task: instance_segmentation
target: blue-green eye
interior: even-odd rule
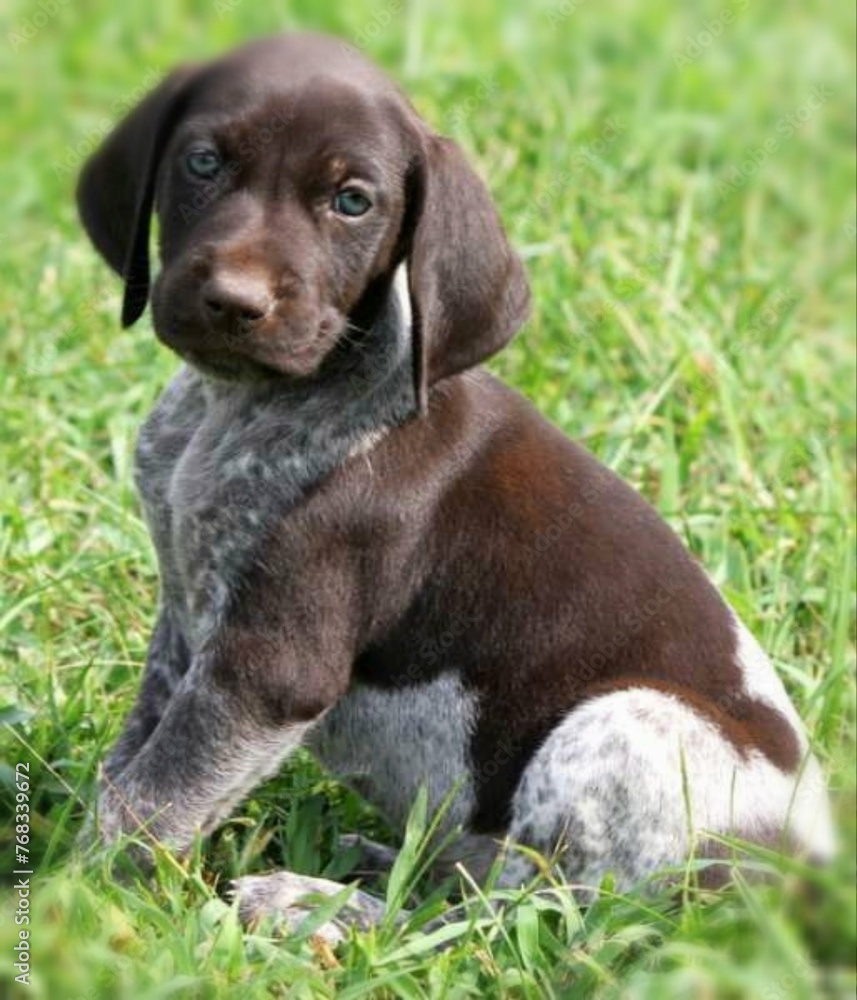
[[[349,217],[358,217],[364,215],[372,206],[371,200],[362,192],[354,188],[344,188],[336,194],[333,201],[333,208],[336,213]]]
[[[209,179],[215,176],[220,170],[223,164],[221,159],[216,150],[209,148],[192,149],[187,155],[186,164],[189,172],[195,177]]]

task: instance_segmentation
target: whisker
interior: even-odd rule
[[[347,330],[351,330],[364,335],[368,335],[371,331],[368,329],[363,328],[353,323],[349,320],[346,320],[345,325]]]

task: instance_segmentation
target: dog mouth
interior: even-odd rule
[[[280,339],[222,337],[220,343],[205,344],[195,340],[192,344],[187,337],[176,338],[169,336],[164,338],[170,348],[203,373],[233,381],[245,381],[278,378],[309,378],[316,374],[341,337],[339,333],[333,334],[321,325],[308,340],[293,345]]]

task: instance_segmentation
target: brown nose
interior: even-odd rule
[[[229,325],[237,323],[243,326],[253,325],[262,321],[270,312],[273,302],[267,281],[252,274],[225,271],[214,274],[203,286],[201,292],[203,306],[209,318],[216,323]]]

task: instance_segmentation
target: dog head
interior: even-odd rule
[[[94,245],[125,282],[123,324],[136,322],[150,297],[149,241],[150,217],[157,210],[162,268],[151,290],[154,326],[160,339],[194,365],[221,376],[306,378],[317,374],[337,351],[360,348],[360,339],[399,284],[392,279],[400,265],[406,266],[416,397],[424,404],[428,385],[478,363],[502,347],[526,319],[530,296],[523,267],[510,248],[486,190],[453,142],[431,133],[396,87],[376,68],[346,44],[316,35],[290,35],[256,42],[210,64],[175,70],[123,120],[83,169],[78,189],[79,211]]]

